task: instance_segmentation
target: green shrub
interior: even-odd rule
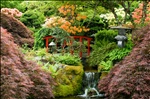
[[[34,36],[35,36],[34,46],[34,50],[36,50],[40,48],[44,48],[45,46],[43,38],[46,36],[53,34],[52,33],[52,29],[48,28],[42,28],[37,32],[36,32]]]
[[[117,34],[116,33],[118,32],[111,30],[102,30],[104,31],[99,31],[97,35],[96,33],[95,40],[95,45],[92,47],[93,49],[92,53],[91,53],[89,58],[88,59],[89,66],[99,66],[99,65],[103,60],[106,64],[108,60],[109,61],[113,61],[112,62],[114,65],[117,61],[118,62],[124,58],[131,50],[133,46],[133,44],[131,38],[131,34],[127,34],[128,40],[126,43],[124,48],[118,48],[117,44],[116,43],[115,41],[114,43],[114,38]]]
[[[114,43],[110,43],[107,45],[102,47],[94,46],[94,50],[93,51],[90,55],[90,56],[87,61],[89,65],[89,66],[93,66],[94,67],[99,65],[101,61],[104,61],[102,60],[106,59],[108,53],[114,49],[115,47],[116,49],[116,44]]]
[[[86,33],[84,33],[84,36],[90,36],[96,33],[100,30],[104,30],[102,29],[106,28],[104,29],[108,28],[108,23],[104,20],[102,20],[102,19],[98,17],[94,17],[93,19],[86,18],[88,19],[84,20],[83,25],[86,26],[90,27],[90,31],[89,31]]]
[[[42,23],[43,25],[45,18],[44,14],[36,10],[28,10],[22,15],[23,16],[19,19],[28,27],[34,28],[32,27],[36,28],[40,28],[41,26]]]
[[[54,58],[57,62],[68,65],[78,66],[81,62],[80,58],[78,56],[72,55],[69,53],[65,53],[65,54],[60,56],[60,54],[58,55],[53,56],[56,58]]]
[[[131,34],[129,34],[128,36],[127,34],[128,40],[125,45],[124,48],[119,48],[117,47],[115,48],[107,54],[107,60],[113,61],[114,65],[117,61],[120,61],[131,52],[133,45],[133,43],[131,39]]]
[[[52,36],[56,38],[57,38],[57,43],[60,43],[61,47],[64,43],[65,40],[66,42],[66,43],[70,41],[72,39],[68,37],[71,35],[62,29],[58,27],[54,27],[56,28],[42,28],[37,32],[35,34],[35,40],[34,47],[35,51],[36,49],[45,47],[44,44],[45,46],[43,38],[46,36]],[[61,49],[64,50],[64,48]]]
[[[121,48],[115,48],[115,49],[108,53],[107,58],[108,56],[108,60],[117,61],[119,61],[123,59],[123,57],[124,57],[131,51],[125,48],[119,49]]]
[[[103,46],[101,43],[102,42],[107,42],[105,44],[107,44],[115,41],[114,37],[115,38],[116,35],[117,37],[118,32],[113,30],[101,30],[97,32],[95,36],[95,44],[100,47]],[[104,45],[105,46],[107,45]]]
[[[104,62],[106,61],[101,61],[101,62],[98,67],[98,72],[104,71],[108,71],[112,68],[113,64],[113,62],[108,60],[109,61]]]

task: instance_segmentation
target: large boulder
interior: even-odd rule
[[[29,47],[33,47],[34,40],[32,34],[34,33],[28,29],[23,23],[14,17],[13,16],[2,13],[1,14],[1,22],[0,26],[6,29],[7,29],[7,31],[11,33],[14,39],[14,42],[20,46],[25,45],[23,44],[28,44]]]
[[[64,67],[59,69],[55,78],[57,84],[54,88],[53,90],[54,92],[55,97],[63,97],[72,95],[76,95],[80,92],[82,85],[82,81],[84,70],[83,71],[83,67],[82,65],[76,66],[68,65],[64,65],[62,66]]]
[[[133,41],[135,45],[133,49],[130,54],[131,55],[126,56],[122,61],[115,65],[107,76],[99,81],[99,83],[98,87],[100,92],[104,92],[105,93],[107,98],[110,99],[149,99],[150,97],[150,25],[147,26],[140,30],[135,31],[133,34]]]

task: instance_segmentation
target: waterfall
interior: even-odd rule
[[[89,88],[96,88],[97,84],[97,82],[99,79],[98,75],[99,77],[98,73],[92,72],[85,72],[83,80],[84,85]]]
[[[104,95],[99,93],[97,90],[97,86],[100,76],[101,75],[97,72],[85,72],[83,79],[83,84],[84,94],[83,95],[79,95],[77,96],[90,98],[97,97],[104,97]]]

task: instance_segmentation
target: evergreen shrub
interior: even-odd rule
[[[69,65],[78,66],[81,62],[81,61],[79,57],[75,55],[71,55],[70,53],[65,53],[64,55],[60,55],[54,56],[55,61],[56,61],[63,64]]]
[[[22,17],[20,19],[27,27],[35,29],[40,28],[41,28],[41,25],[44,24],[45,17],[44,14],[38,11],[34,10],[28,10],[24,13],[23,13]],[[34,31],[35,33],[35,30]]]
[[[86,33],[84,33],[84,35],[90,37],[95,34],[99,31],[105,29],[109,28],[108,27],[108,23],[104,20],[100,19],[102,18],[96,17],[91,20],[88,18],[87,19],[83,21],[83,25],[86,26],[90,27],[90,30]]]
[[[39,31],[34,34],[35,39],[34,42],[34,49],[36,50],[40,48],[44,48],[45,46],[44,39],[42,39],[46,36],[52,35],[52,29],[48,28],[41,28]]]
[[[115,38],[114,40],[115,36],[119,35],[118,34],[118,32],[113,30],[101,30],[97,32],[95,36],[95,44],[100,47],[104,44],[101,45],[101,43],[107,41],[105,42],[111,43],[111,42],[115,42]],[[105,44],[104,46],[106,46]],[[106,44],[107,44],[108,43],[106,43]]]
[[[88,61],[89,65],[94,67],[96,66],[102,66],[101,63],[102,62],[104,63],[105,61],[105,65],[107,68],[106,64],[107,64],[109,60],[110,62],[111,60],[112,64],[113,65],[117,62],[121,61],[125,56],[129,54],[132,49],[133,45],[131,38],[131,34],[129,34],[127,35],[128,39],[126,43],[124,48],[118,48],[118,47],[114,39],[114,38],[117,34],[117,32],[113,30],[102,30],[104,31],[100,31],[96,34],[95,39],[96,37],[95,41],[95,45],[93,46],[93,50],[88,59]],[[109,71],[112,66],[109,66],[109,63],[108,66],[109,67],[111,67],[108,69]],[[108,32],[103,32],[106,31]],[[101,67],[97,67],[99,68]]]

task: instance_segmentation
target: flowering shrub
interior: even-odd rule
[[[55,27],[59,27],[63,29],[69,33],[74,34],[78,33],[85,32],[89,31],[89,28],[84,27],[86,26],[81,26],[80,22],[81,20],[85,20],[86,18],[86,16],[78,14],[75,13],[75,6],[73,5],[63,5],[65,6],[61,6],[58,10],[59,10],[59,12],[63,17],[58,16],[49,18],[50,19],[46,19],[46,21],[44,25],[43,26],[50,28]]]
[[[111,11],[110,13],[102,14],[101,13],[100,17],[106,19],[109,23],[110,25],[114,25],[116,22],[114,15]],[[115,8],[115,11],[118,17],[118,22],[121,23],[122,23],[125,16],[125,13],[123,8],[117,8],[119,9]]]
[[[17,17],[17,18],[22,16],[22,11],[21,13],[18,9],[14,8],[15,9],[7,8],[2,8],[1,11],[2,13],[7,14],[12,16]]]
[[[140,3],[139,6],[139,8],[136,8],[132,14],[132,16],[134,20],[134,21],[136,24],[140,24],[143,17],[143,10],[142,12],[143,8],[143,3]],[[146,17],[144,23],[148,24],[149,22],[150,24],[150,1],[147,6],[147,10]]]

